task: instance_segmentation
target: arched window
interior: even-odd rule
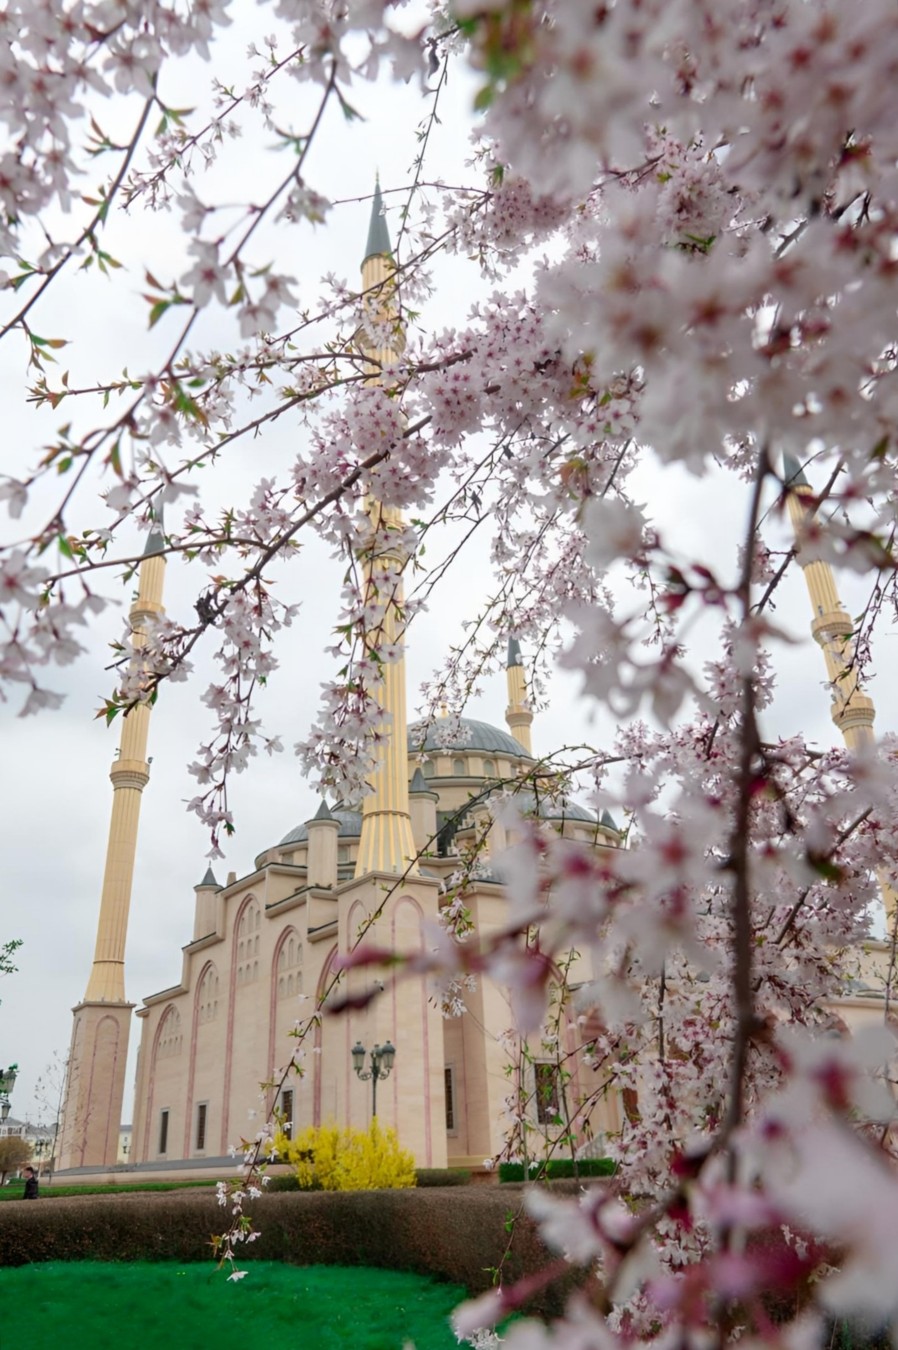
[[[211,1021],[217,1016],[218,1002],[219,978],[215,966],[211,964],[206,970],[203,976],[198,993],[198,1019],[200,1023]]]
[[[436,768],[433,760],[429,759],[424,761],[423,768],[423,774],[425,778],[433,778],[436,774]]]
[[[282,936],[277,966],[279,972],[283,971],[285,974],[279,976],[277,987],[277,995],[279,999],[288,998],[302,992],[302,970],[303,950],[301,940],[294,930],[289,928],[284,932],[290,936]]]
[[[495,762],[490,758],[485,758],[482,762],[482,771],[484,776],[491,777],[495,775]]]
[[[259,953],[260,943],[261,911],[257,901],[253,898],[246,906],[239,921],[236,936],[236,983],[241,986],[255,979],[258,971],[258,961],[254,962],[252,958]]]
[[[181,1021],[180,1013],[173,1005],[169,1005],[162,1019],[157,1050],[157,1056],[161,1058],[170,1057],[180,1053],[182,1046]]]
[[[456,758],[453,762],[453,774],[456,776],[466,776],[466,764],[464,759]]]

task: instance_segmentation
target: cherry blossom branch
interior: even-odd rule
[[[74,242],[65,246],[65,250],[59,260],[46,271],[40,284],[24,306],[9,320],[0,327],[0,341],[13,329],[20,326],[55,278],[86,241],[92,239],[98,227],[106,222],[112,204],[121,187],[146,126],[150,112],[156,101],[155,95],[146,100],[134,131],[127,145],[123,147],[124,158],[120,167],[101,203],[89,222],[82,230]],[[24,280],[38,274],[30,272]]]

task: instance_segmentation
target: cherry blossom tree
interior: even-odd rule
[[[215,646],[221,675],[202,695],[213,725],[192,766],[213,853],[231,826],[227,777],[280,742],[257,718],[253,695],[275,667],[279,631],[303,616],[270,575],[313,532],[346,564],[345,601],[319,723],[297,750],[308,773],[345,797],[365,792],[380,717],[375,692],[381,668],[398,655],[389,577],[369,595],[357,559],[371,497],[404,513],[405,627],[452,566],[424,552],[441,522],[490,536],[494,587],[426,696],[456,711],[512,633],[581,675],[584,701],[610,711],[621,729],[613,748],[537,772],[574,773],[627,820],[631,846],[598,857],[520,817],[505,859],[509,928],[485,949],[464,940],[462,876],[456,925],[418,961],[455,990],[484,970],[511,986],[520,1034],[540,1033],[566,951],[590,951],[597,976],[571,1012],[608,1087],[631,1094],[617,1185],[568,1202],[539,1195],[531,1203],[551,1246],[598,1271],[598,1291],[552,1326],[521,1325],[506,1337],[511,1350],[629,1344],[816,1343],[827,1314],[890,1320],[898,1303],[898,1186],[891,1160],[892,1097],[881,1080],[893,1046],[885,1026],[854,1040],[834,1036],[824,1005],[849,975],[845,953],[868,933],[877,884],[898,882],[895,747],[821,751],[764,730],[780,645],[796,638],[774,613],[783,576],[816,560],[861,579],[867,595],[841,658],[862,679],[875,632],[895,612],[896,310],[898,303],[898,13],[884,0],[849,6],[816,0],[462,0],[425,9],[367,0],[286,0],[259,9],[270,36],[252,47],[239,89],[212,80],[206,106],[173,107],[166,89],[179,61],[210,62],[230,18],[222,0],[83,0],[63,6],[11,0],[3,11],[0,172],[3,347],[29,366],[28,399],[64,421],[26,469],[0,478],[13,529],[0,551],[1,682],[24,716],[58,706],[83,625],[104,622],[106,575],[133,572],[132,527],[163,529],[165,551],[196,563],[195,616],[156,624],[136,660],[126,633],[104,713],[110,718],[188,675],[199,644]],[[383,78],[419,82],[423,117],[410,180],[386,199],[396,224],[389,304],[333,277],[316,291],[280,269],[279,234],[326,228],[331,206],[312,181],[310,153],[333,109],[354,120],[358,89]],[[41,321],[59,279],[78,269],[114,286],[121,264],[106,240],[111,225],[165,217],[179,221],[186,261],[176,276],[140,255],[147,324],[164,337],[158,362],[81,382],[70,377],[64,339]],[[675,467],[707,483],[709,517],[723,476],[745,511],[729,557],[677,551],[633,494],[633,473],[653,463],[660,493]],[[287,415],[304,435],[288,471],[261,475],[249,500],[205,506],[210,471]],[[469,182],[442,185],[428,174],[428,147],[448,77],[463,68],[478,80]],[[467,257],[479,285],[466,322],[436,333],[415,324],[443,255]],[[796,545],[776,543],[790,489],[784,455],[808,476],[808,507]],[[219,177],[242,130],[265,144],[254,181]],[[504,1288],[459,1313],[459,1330],[477,1335],[519,1297]],[[703,666],[690,657],[696,623],[714,624],[717,655]],[[401,354],[385,367],[371,353],[390,347]]]

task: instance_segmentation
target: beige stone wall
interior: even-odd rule
[[[57,1167],[61,1169],[93,1164],[114,1165],[117,1159],[119,1131],[130,1025],[133,1005],[122,1003],[83,1003],[76,1008],[67,1077],[66,1096],[62,1116]]]
[[[330,829],[327,843],[340,851],[339,884],[328,889],[306,887],[307,845],[274,846],[259,856],[260,870],[214,895],[217,932],[186,947],[181,985],[149,1001],[141,1016],[143,1031],[133,1149],[136,1161],[217,1156],[254,1133],[275,1100],[274,1084],[295,1052],[300,1070],[284,1084],[293,1094],[294,1130],[330,1120],[364,1129],[372,1115],[372,1085],[353,1073],[351,1047],[360,1040],[368,1051],[389,1039],[397,1049],[394,1071],[377,1085],[377,1114],[382,1123],[394,1126],[420,1166],[443,1167],[448,1159],[478,1167],[502,1148],[506,1126],[505,1101],[510,1092],[508,1040],[513,1021],[506,991],[487,979],[466,996],[468,1014],[445,1022],[424,976],[393,978],[390,970],[363,966],[344,973],[338,992],[359,1004],[337,1015],[327,1015],[301,1047],[289,1032],[313,1013],[328,988],[335,954],[349,952],[357,941],[407,954],[422,946],[422,924],[437,921],[440,878],[457,864],[452,858],[426,860],[435,877],[349,876],[358,846]],[[480,774],[509,777],[515,765],[506,755],[465,750],[431,757],[428,788],[439,794],[440,810],[459,810],[481,786]],[[479,938],[487,938],[507,922],[507,900],[496,885],[482,884],[469,900]],[[592,1073],[575,1062],[572,1097],[589,1093]],[[452,1070],[453,1132],[446,1132],[446,1066]],[[160,1111],[169,1110],[168,1145],[163,1159],[158,1150]],[[206,1105],[206,1147],[197,1148],[198,1107]],[[505,831],[496,827],[489,849],[504,847]],[[583,833],[577,822],[567,822],[565,834]],[[180,1049],[173,1036],[175,1014],[180,1022]],[[410,777],[420,760],[409,756]],[[333,871],[333,847],[326,862]]]
[[[274,1097],[260,1085],[276,1077],[300,1048],[288,1033],[313,1010],[339,936],[342,950],[353,941],[366,917],[377,909],[394,877],[346,884],[337,900],[311,892],[291,903],[296,874],[272,867],[227,889],[223,898],[224,936],[185,949],[183,984],[151,1000],[141,1014],[142,1042],[135,1116],[135,1162],[218,1155],[254,1134]],[[294,1128],[331,1119],[364,1128],[371,1117],[371,1084],[359,1080],[352,1071],[351,1048],[358,1038],[369,1048],[390,1038],[398,1051],[393,1075],[379,1084],[378,1117],[394,1128],[424,1166],[446,1165],[442,1019],[429,1000],[424,978],[403,981],[374,1000],[367,1010],[329,1018],[301,1052],[302,1075],[292,1075],[287,1085],[294,1093]],[[436,917],[436,883],[419,881],[388,900],[368,939],[407,952],[421,944],[421,914]],[[344,977],[343,988],[373,987],[384,974],[355,971]],[[201,1153],[196,1146],[197,1110],[206,1103],[206,1144]],[[169,1111],[166,1152],[159,1152],[161,1111]]]

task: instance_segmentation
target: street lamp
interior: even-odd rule
[[[49,1140],[45,1136],[35,1140],[33,1152],[38,1162],[38,1178],[41,1179],[44,1159],[49,1144]]]
[[[395,1048],[389,1040],[382,1045],[376,1044],[370,1053],[370,1070],[364,1071],[366,1049],[358,1040],[351,1051],[354,1071],[362,1081],[372,1081],[372,1117],[376,1117],[376,1097],[378,1080],[387,1078],[392,1070],[396,1053]]]
[[[13,1064],[8,1069],[0,1070],[0,1121],[6,1122],[10,1114],[11,1106],[9,1096],[14,1087],[18,1070],[17,1064]]]

